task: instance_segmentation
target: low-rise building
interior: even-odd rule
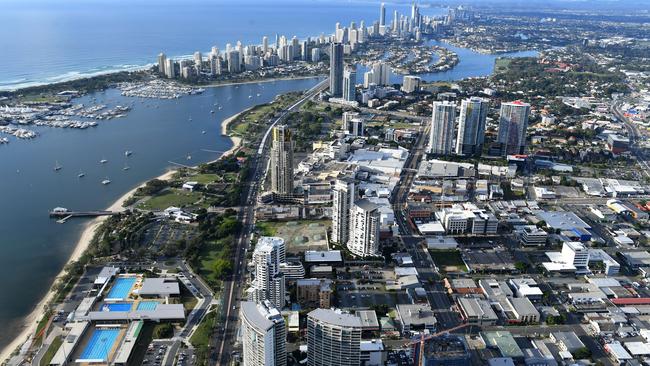
[[[398,304],[396,307],[399,323],[403,333],[415,331],[429,330],[430,332],[434,332],[436,328],[437,320],[431,308],[428,304]]]

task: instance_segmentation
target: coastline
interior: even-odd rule
[[[44,306],[52,301],[56,293],[51,287],[61,276],[65,274],[65,267],[69,264],[78,260],[88,248],[94,236],[96,230],[109,216],[101,216],[93,219],[84,225],[84,227],[75,246],[73,251],[61,270],[56,276],[50,288],[44,296],[35,306],[31,312],[23,319],[21,329],[14,339],[0,351],[0,366],[9,361],[15,351],[31,340],[40,320],[45,314]],[[121,196],[105,209],[108,211],[124,211],[123,203],[135,193],[138,188],[142,187],[149,181],[154,179],[165,180],[170,180],[179,169],[169,169],[164,173],[156,177],[151,178],[133,188]],[[231,147],[217,158],[208,162],[214,162],[226,156],[233,154],[241,145],[242,138],[234,136],[228,136],[233,144]],[[250,107],[223,120],[221,126],[222,134],[227,136],[227,128],[230,123],[239,116],[252,108]]]

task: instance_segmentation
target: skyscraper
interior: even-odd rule
[[[476,97],[473,97],[462,101],[459,121],[459,125],[455,153],[461,155],[480,155],[484,139],[486,123],[486,119],[489,106],[488,100]]]
[[[526,142],[526,132],[528,125],[528,119],[530,111],[530,104],[519,101],[509,103],[502,103],[501,105],[497,141],[501,146],[502,155],[515,154],[520,154],[524,153]]]
[[[350,233],[350,213],[355,197],[355,185],[353,181],[349,180],[338,179],[335,183],[333,190],[333,201],[332,224],[332,241],[342,245],[346,245],[348,241]]]
[[[455,104],[448,101],[442,102],[434,102],[433,105],[432,124],[430,133],[429,150],[430,153],[441,155],[446,155],[451,153],[452,149],[454,124],[456,112],[455,111]]]
[[[158,69],[159,73],[164,74],[165,74],[166,56],[164,53],[160,53],[158,56]]]
[[[356,70],[353,66],[345,69],[343,83],[343,99],[347,101],[356,101],[356,91],[355,87],[356,83]]]
[[[263,36],[262,43],[263,53],[266,54],[268,50],[268,38],[267,36]]]
[[[380,10],[379,26],[385,26],[385,19],[386,15],[385,4],[383,3],[381,3]]]
[[[393,20],[392,29],[393,33],[398,33],[399,27],[399,15],[397,10],[394,10],[393,15]]]
[[[343,45],[340,43],[332,43],[330,49],[330,94],[334,97],[341,97],[343,90]]]
[[[307,319],[307,339],[308,345],[307,366],[356,366],[360,365],[361,319],[355,316],[348,314],[344,314],[328,309],[316,309],[309,313]]]
[[[216,54],[212,53],[214,54],[211,54],[209,59],[210,63],[210,71],[212,76],[220,75],[222,73],[221,66],[221,60],[219,56],[218,57],[218,53]]]
[[[259,304],[252,302],[246,301],[241,303],[240,313],[241,323],[241,329],[243,352],[243,365],[248,366],[286,366],[287,362],[286,343],[286,324],[284,319],[278,310],[268,301]]]
[[[197,71],[200,71],[202,67],[202,56],[201,52],[197,51],[193,55],[195,67]]]
[[[280,125],[273,128],[272,133],[271,162],[270,166],[271,172],[271,186],[273,192],[281,194],[293,194],[293,156],[294,144],[291,132],[287,126]]]
[[[354,202],[351,209],[350,216],[350,236],[347,245],[348,249],[355,255],[362,257],[373,256],[378,255],[379,251],[379,241],[380,219],[379,206],[366,199],[362,199]]]
[[[228,71],[230,73],[236,73],[241,71],[241,64],[240,60],[239,51],[233,50],[232,49],[229,53],[228,51],[226,55]]]
[[[166,59],[165,70],[166,77],[171,79],[175,78],[176,75],[175,70],[175,64],[173,59]]]
[[[286,261],[286,253],[284,239],[277,237],[260,237],[254,251],[252,260],[255,268],[255,278],[251,285],[251,300],[257,303],[261,303],[267,300],[276,308],[281,309],[285,303],[285,279],[283,274],[280,270],[280,264]]]

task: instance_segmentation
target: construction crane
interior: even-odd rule
[[[464,323],[446,330],[425,336],[423,332],[421,335],[419,340],[415,340],[407,343],[404,346],[413,347],[418,344],[420,345],[419,349],[417,366],[424,366],[424,357],[423,359],[424,348],[425,342],[430,339],[444,334],[448,334],[452,332],[472,325],[468,323]]]

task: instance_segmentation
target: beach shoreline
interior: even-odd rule
[[[73,251],[61,270],[54,279],[54,281],[45,295],[37,304],[31,312],[23,319],[21,329],[18,335],[8,345],[4,347],[0,353],[0,365],[4,365],[10,359],[17,349],[29,342],[34,334],[40,320],[45,314],[45,306],[50,303],[56,294],[52,287],[60,277],[65,274],[65,268],[71,263],[79,260],[88,248],[98,227],[109,217],[107,216],[100,216],[89,221],[84,227]],[[124,202],[132,196],[138,188],[142,187],[148,182],[154,179],[165,180],[170,180],[179,169],[172,168],[160,175],[147,180],[128,191],[106,208],[107,211],[121,212],[125,210],[123,206]],[[241,146],[241,138],[234,136],[228,136],[232,142],[232,146],[216,159],[209,161],[208,163],[214,162],[232,154]],[[253,107],[250,107],[228,118],[223,120],[221,124],[222,134],[227,136],[227,127],[233,120]]]

